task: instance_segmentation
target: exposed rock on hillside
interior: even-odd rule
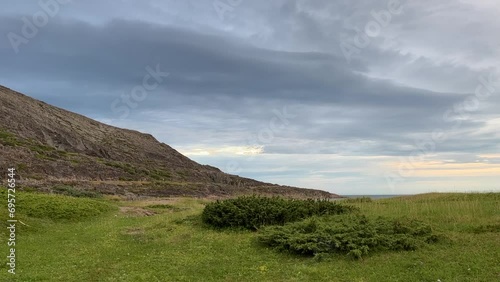
[[[135,131],[113,127],[88,118],[44,103],[7,88],[0,86],[0,170],[6,172],[8,167],[14,167],[18,170],[20,179],[25,187],[29,186],[48,191],[55,185],[65,184],[84,190],[93,190],[105,193],[121,194],[132,193],[137,195],[168,196],[172,195],[219,196],[247,193],[278,194],[304,197],[337,197],[328,192],[275,185],[227,174],[214,167],[199,164],[191,160],[164,143],[158,142],[153,136]]]

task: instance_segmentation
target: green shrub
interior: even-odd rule
[[[298,254],[315,256],[327,253],[335,253],[346,254],[354,258],[360,258],[370,252],[388,250],[414,250],[426,243],[431,243],[437,241],[438,237],[433,233],[431,227],[419,221],[407,219],[391,220],[381,217],[375,220],[370,220],[365,215],[354,214],[323,217],[313,217],[299,222],[287,224],[283,226],[273,226],[262,228],[258,237],[259,242],[266,246],[272,247],[282,251],[287,251]]]
[[[358,198],[351,198],[343,199],[342,202],[345,203],[369,203],[374,201],[369,197],[360,197]]]
[[[156,205],[151,205],[147,206],[147,208],[158,209],[162,209],[171,210],[175,212],[176,212],[188,209],[189,208],[185,208],[177,207],[172,205],[166,204],[154,204]]]
[[[157,180],[163,180],[168,179],[172,177],[170,173],[166,171],[159,169],[154,169],[156,170],[151,170],[148,174],[152,179]]]
[[[30,150],[42,155],[44,155],[48,152],[52,152],[55,151],[55,148],[49,146],[37,144],[34,144],[29,146]]]
[[[54,161],[58,161],[58,159],[52,156],[51,156],[44,154],[40,154],[38,153],[34,156],[37,158],[43,160]]]
[[[282,225],[286,223],[300,220],[315,215],[329,215],[346,213],[355,210],[355,208],[326,200],[314,200],[310,199],[306,200],[288,199],[277,197],[272,198],[255,196],[245,196],[234,199],[230,199],[207,204],[202,213],[202,219],[204,223],[217,228],[242,228],[255,230],[265,225]]]
[[[11,147],[22,145],[22,142],[17,139],[16,136],[4,130],[0,129],[0,144],[7,146],[13,146]]]
[[[53,192],[57,194],[68,195],[66,196],[76,197],[97,198],[101,198],[102,194],[98,192],[92,191],[81,190],[71,186],[67,185],[57,185],[52,188]]]

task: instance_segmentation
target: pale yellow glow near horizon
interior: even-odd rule
[[[181,153],[187,156],[204,156],[227,155],[254,155],[263,154],[264,150],[263,146],[226,146],[228,147],[210,148],[195,148],[183,150],[180,150]]]
[[[477,156],[481,158],[492,159],[498,159],[496,158],[500,159],[500,154],[481,154]]]
[[[404,171],[409,173],[413,177],[454,177],[458,176],[465,177],[490,176],[500,176],[500,164],[479,163],[448,163],[441,161],[426,161],[422,162],[407,163],[404,167]],[[392,162],[388,165],[397,171],[402,163],[396,162]],[[412,168],[412,172],[408,172],[410,168]]]

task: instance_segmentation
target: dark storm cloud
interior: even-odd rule
[[[0,69],[4,77],[21,73],[24,78],[32,76],[39,79],[66,80],[76,85],[95,84],[117,89],[127,85],[132,86],[142,79],[145,66],[158,66],[171,74],[164,89],[177,94],[199,96],[228,96],[237,97],[293,100],[308,103],[329,103],[346,106],[387,107],[398,107],[427,112],[444,107],[458,101],[461,97],[439,94],[428,91],[395,86],[388,82],[374,80],[352,73],[342,58],[318,52],[289,52],[260,49],[240,44],[234,40],[200,34],[192,31],[137,22],[116,20],[104,26],[94,26],[80,22],[58,22],[45,29],[43,36],[26,46],[21,56],[12,56],[8,47],[2,49],[3,64]],[[13,19],[3,19],[2,27],[7,29],[12,26]],[[99,105],[103,101],[94,101]]]

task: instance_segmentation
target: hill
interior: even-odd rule
[[[0,161],[0,171],[6,171],[10,167],[16,167],[22,186],[50,192],[54,187],[65,185],[81,190],[110,194],[156,196],[225,196],[253,193],[302,197],[327,198],[339,196],[324,191],[271,184],[224,173],[217,168],[196,163],[166,144],[158,142],[152,135],[107,125],[78,114],[55,107],[0,85],[0,150],[2,157]]]

